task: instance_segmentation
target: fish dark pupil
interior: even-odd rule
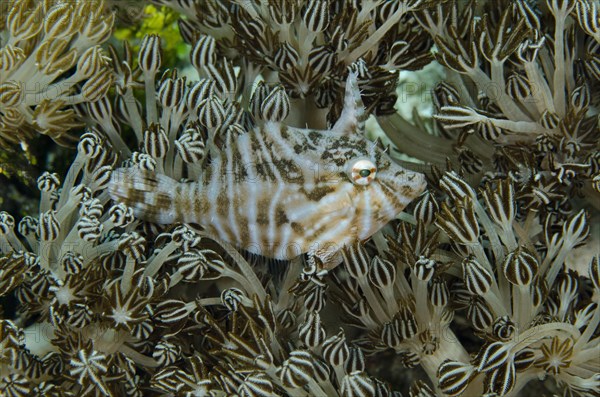
[[[359,175],[362,177],[368,177],[371,173],[371,171],[367,169],[362,169],[361,171],[360,169]]]

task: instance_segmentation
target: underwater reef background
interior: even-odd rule
[[[10,0],[0,2],[0,396],[370,396],[600,396],[600,6],[596,0],[181,0]],[[357,74],[361,97],[369,117],[365,135],[405,168],[426,174],[428,188],[391,222],[368,239],[342,249],[342,264],[330,270],[312,265],[305,255],[285,262],[248,254],[191,224],[157,225],[137,217],[132,208],[111,199],[108,188],[113,171],[123,166],[193,182],[211,166],[211,148],[269,124],[328,131],[343,113],[345,85],[349,72]]]

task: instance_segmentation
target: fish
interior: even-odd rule
[[[364,136],[365,112],[357,82],[357,73],[351,71],[346,83],[343,109],[337,122],[327,130],[316,130],[293,127],[280,122],[267,121],[251,130],[236,136],[228,135],[220,150],[212,149],[210,162],[195,182],[179,182],[163,174],[141,170],[135,167],[115,169],[108,186],[111,199],[131,207],[139,219],[160,224],[186,223],[199,225],[210,234],[248,252],[279,260],[289,260],[304,254],[319,260],[322,267],[329,268],[337,266],[342,248],[368,239],[393,219],[426,188],[425,175],[401,167],[385,151]]]

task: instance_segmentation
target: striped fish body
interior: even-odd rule
[[[313,254],[328,264],[342,247],[368,238],[401,212],[406,205],[425,189],[424,175],[407,170],[394,163],[385,152],[356,132],[360,123],[360,114],[354,106],[358,92],[349,80],[345,109],[341,118],[331,130],[319,131],[292,128],[279,123],[267,122],[261,127],[237,136],[227,136],[222,150],[215,151],[207,168],[197,182],[181,183],[166,176],[133,168],[115,170],[108,190],[113,198],[132,207],[139,218],[158,223],[167,224],[179,222],[200,224],[208,231],[226,241],[254,253],[277,259],[290,259],[304,253]]]

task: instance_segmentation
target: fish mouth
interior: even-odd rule
[[[406,185],[404,189],[406,193],[406,197],[410,199],[411,201],[420,195],[426,189],[427,185],[425,174],[411,171],[406,177],[404,185]]]
[[[390,178],[385,184],[390,198],[387,202],[382,203],[381,207],[375,221],[379,226],[373,226],[373,229],[380,228],[384,226],[391,221],[398,218],[408,205],[416,199],[426,190],[427,186],[425,175],[421,173],[409,171],[405,171],[401,177]]]
[[[422,193],[424,192],[427,186],[427,183],[425,174],[421,173],[415,173],[418,177],[418,181],[416,185],[415,191],[416,193],[415,197],[417,197]]]

